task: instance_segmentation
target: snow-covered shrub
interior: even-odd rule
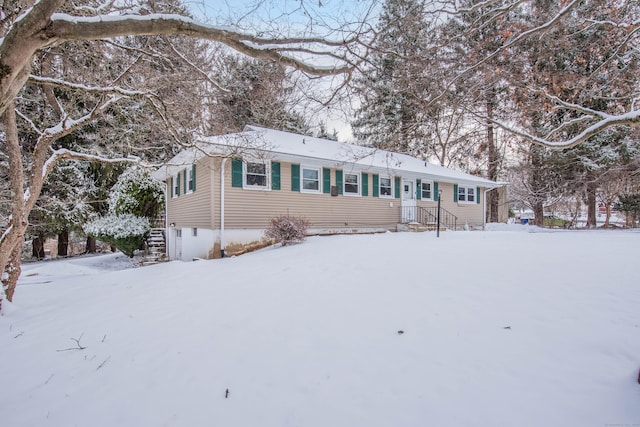
[[[109,214],[109,215],[99,218],[84,225],[83,229],[87,235],[94,237],[99,240],[110,244],[116,247],[129,257],[133,257],[135,250],[142,248],[151,227],[148,219],[144,217],[139,217],[132,214],[125,214],[119,215]]]
[[[299,242],[303,241],[306,237],[306,231],[309,226],[309,222],[306,219],[287,215],[282,215],[272,219],[265,231],[265,236],[284,246],[287,244]]]
[[[117,214],[133,214],[141,217],[154,218],[157,216],[164,202],[164,184],[153,179],[148,171],[141,168],[135,167],[126,170],[119,178],[117,182],[112,189],[109,199],[109,212]]]

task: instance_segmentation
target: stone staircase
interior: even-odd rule
[[[146,242],[146,246],[147,248],[146,253],[141,263],[143,265],[151,265],[166,261],[168,260],[166,252],[166,241],[165,230],[162,228],[152,228]]]

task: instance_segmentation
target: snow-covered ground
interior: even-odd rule
[[[433,232],[309,238],[304,244],[265,250],[235,258],[187,263],[173,262],[149,267],[121,269],[132,265],[120,254],[25,265],[14,304],[8,304],[0,321],[0,426],[303,426],[383,426],[640,426],[640,273],[638,257],[639,233],[623,231],[546,231],[526,226],[503,226],[492,232],[444,232],[438,240]]]

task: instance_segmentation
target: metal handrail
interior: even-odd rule
[[[438,207],[432,207],[406,206],[401,206],[401,219],[405,222],[416,222],[425,225],[436,225],[437,219]],[[441,207],[440,210],[440,219],[441,227],[451,230],[457,230],[457,222],[458,218],[452,213]],[[410,218],[412,221],[404,221],[405,218]]]

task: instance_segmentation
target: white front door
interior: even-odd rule
[[[416,202],[414,186],[415,184],[413,180],[402,180],[402,223],[413,222],[416,220]]]

